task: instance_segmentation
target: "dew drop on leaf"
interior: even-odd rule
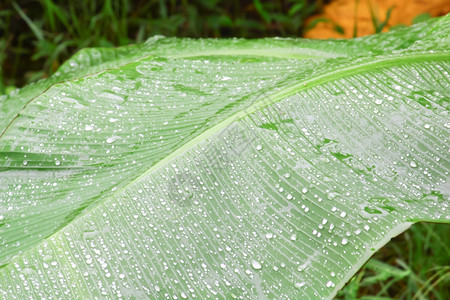
[[[257,261],[256,260],[252,260],[251,263],[252,267],[256,270],[258,270],[262,268],[261,264]]]
[[[296,282],[295,285],[296,288],[300,289],[301,288],[305,285],[307,284],[304,282]]]
[[[106,139],[106,142],[109,143],[114,143],[112,142],[116,141],[117,137],[110,137]]]

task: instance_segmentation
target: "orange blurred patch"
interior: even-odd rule
[[[375,33],[375,29],[371,15],[371,10],[380,24],[385,21],[389,9],[393,7],[390,17],[383,31],[387,31],[392,26],[400,24],[411,25],[414,18],[420,14],[429,13],[432,17],[444,15],[450,12],[450,0],[352,0],[337,0],[325,6],[322,14],[311,17],[307,21],[308,24],[319,18],[324,18],[330,20],[327,22],[320,22],[312,29],[306,32],[304,36],[308,38],[326,39],[327,38],[353,38],[356,21],[356,35],[359,36],[369,35]],[[339,25],[344,30],[343,34],[336,31],[336,25]]]

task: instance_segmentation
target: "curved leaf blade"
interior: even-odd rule
[[[214,51],[227,42],[208,42],[203,46],[210,51],[192,53],[203,42],[170,40],[167,47],[181,48],[187,55],[144,56],[103,72],[58,83],[33,98],[10,123],[1,137],[0,150],[7,155],[2,162],[2,200],[1,256],[6,266],[1,270],[0,291],[3,295],[68,296],[77,298],[112,297],[207,297],[331,297],[378,248],[413,222],[424,220],[448,222],[448,160],[445,149],[448,142],[449,56],[445,49],[427,53],[418,43],[400,53],[324,59],[327,55],[312,51],[319,58],[306,60],[289,40],[285,56],[257,53],[244,40],[232,57]],[[338,48],[341,42],[317,42],[317,48]]]

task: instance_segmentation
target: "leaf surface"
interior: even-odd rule
[[[97,297],[176,298],[196,297],[295,298],[331,298],[378,248],[417,221],[449,222],[448,148],[449,126],[449,17],[445,17],[390,33],[346,41],[313,41],[294,39],[232,40],[192,40],[155,37],[142,45],[113,49],[84,49],[61,67],[55,76],[0,99],[0,265],[0,294],[7,298],[44,297],[93,298]]]

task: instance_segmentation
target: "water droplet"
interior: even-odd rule
[[[103,93],[99,95],[105,98],[109,99],[115,102],[123,102],[124,100],[124,98],[116,94],[109,93],[107,92],[103,92]]]
[[[376,101],[375,99],[375,103],[379,105],[382,104],[383,101],[381,99],[377,99]]]
[[[412,168],[416,168],[417,166],[417,165],[413,160],[412,162],[411,160],[410,165]]]
[[[340,215],[340,217],[344,218],[346,216],[346,212],[341,212]]]
[[[85,128],[86,131],[90,131],[93,130],[93,126],[91,125],[86,125]]]
[[[348,244],[348,240],[349,239],[343,238],[341,242],[342,245],[344,245]]]
[[[115,136],[111,137],[110,137],[106,139],[107,144],[108,143],[112,143],[116,141],[119,137]]]
[[[69,63],[70,66],[74,68],[77,68],[78,67],[78,63],[76,61],[72,60],[70,60]]]
[[[286,178],[289,178],[291,176],[289,175],[291,174],[288,173],[284,174],[285,179]]]
[[[269,239],[273,238],[273,234],[271,233],[266,233],[265,237],[268,239]]]
[[[261,145],[257,145],[256,148],[256,150],[260,151],[261,149],[262,151],[262,146]]]
[[[55,162],[55,166],[56,164],[57,166],[61,164],[62,163],[58,160],[56,160]]]
[[[261,269],[262,268],[261,264],[257,261],[256,260],[252,260],[251,263],[252,267],[257,270]]]
[[[307,188],[303,187],[305,188],[302,188],[302,193],[306,194],[308,192]]]
[[[25,165],[29,164],[28,163],[27,159],[26,161],[25,159],[22,164]]]
[[[364,228],[367,232],[368,231],[370,230],[370,226],[369,225],[365,225]]]
[[[301,288],[306,285],[306,282],[296,282],[294,285],[295,287],[300,289]]]
[[[109,118],[109,122],[113,123],[118,121],[118,119],[116,118]]]
[[[22,269],[21,272],[22,273],[28,275],[30,275],[34,273],[35,271],[35,270],[31,268],[26,267]]]
[[[297,233],[296,235],[295,233],[291,235],[290,238],[292,241],[298,240],[297,239]]]
[[[293,198],[292,194],[288,194],[287,197],[288,200],[291,200]]]
[[[432,126],[430,124],[426,124],[423,126],[427,129],[428,129]]]
[[[334,192],[330,192],[327,196],[328,199],[331,200],[335,199],[338,195],[339,197],[339,193]]]

